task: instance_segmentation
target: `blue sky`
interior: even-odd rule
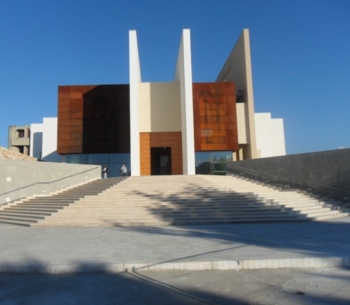
[[[271,112],[273,118],[284,118],[284,123],[287,154],[337,149],[341,146],[350,149],[350,0],[142,0],[59,0],[49,1],[1,0],[0,7],[0,146],[7,147],[8,135],[8,126],[41,123],[43,117],[57,117],[57,86],[62,85],[101,84],[127,84],[129,76],[128,65],[128,30],[137,30],[142,74],[142,81],[173,81],[174,72],[182,29],[191,28],[193,82],[209,82],[214,81],[244,27],[250,30],[255,112]]]

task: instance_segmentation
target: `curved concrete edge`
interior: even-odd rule
[[[111,273],[130,272],[155,271],[204,271],[213,270],[230,271],[267,269],[300,268],[350,267],[350,257],[345,257],[315,258],[309,257],[307,258],[275,259],[261,260],[243,260],[221,261],[195,262],[169,262],[157,264],[131,263],[114,263],[109,264],[99,263],[59,264],[41,264],[17,265],[4,263],[0,265],[0,273],[40,273],[49,274],[103,272]]]

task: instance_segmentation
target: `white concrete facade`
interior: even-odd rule
[[[237,123],[238,135],[238,142],[240,145],[244,144],[248,144],[247,129],[246,112],[246,104],[242,103],[237,103],[236,106]]]
[[[141,72],[136,31],[129,31],[129,57],[130,79],[130,120],[131,124],[130,128],[131,156],[131,176],[140,176],[140,132],[163,132],[180,131],[182,134],[182,150],[183,174],[188,175],[195,175],[195,167],[194,136],[193,109],[192,76],[190,30],[184,29],[182,33],[174,79],[174,83],[143,83],[141,80]]]
[[[137,35],[136,30],[131,30],[133,31],[129,31],[129,74],[130,90],[130,151],[131,173],[132,176],[140,176],[140,133],[139,124],[140,120],[139,107],[139,86],[141,82],[141,73],[138,48]]]
[[[193,103],[192,74],[191,52],[190,31],[189,29],[183,29],[182,37],[178,54],[177,64],[175,74],[174,81],[180,82],[181,102],[182,140],[183,162],[183,175],[195,175],[195,162],[194,139]]]
[[[258,158],[272,157],[286,155],[284,131],[283,119],[279,118],[272,118],[270,113],[255,113],[256,135],[257,144]]]
[[[181,132],[182,158],[182,174],[187,175],[195,175],[194,119],[193,110],[193,90],[190,29],[183,29],[181,38],[175,70],[174,81],[153,83],[147,82],[142,82],[140,61],[136,30],[129,31],[129,66],[130,106],[130,167],[132,176],[141,176],[140,133],[164,132]],[[251,58],[249,36],[249,31],[245,28],[227,59],[216,80],[218,82],[228,81],[236,83],[237,99],[236,107],[239,151],[233,153],[233,160],[237,160],[286,155],[283,123],[283,119],[272,119],[270,113],[254,114],[254,105]],[[61,162],[63,158],[56,153],[57,145],[57,118],[44,118],[42,124],[31,124],[30,156],[41,158],[46,161]],[[180,156],[180,145],[178,151]]]
[[[244,159],[253,159],[257,157],[255,129],[254,108],[253,83],[252,78],[252,71],[250,47],[249,29],[244,29],[221,70],[216,80],[218,82],[226,81],[235,82],[237,92],[241,92],[241,101],[244,105],[237,114],[237,116],[245,116],[236,118],[242,122],[245,121],[246,143],[243,153]]]
[[[30,127],[31,131],[30,144],[30,156],[49,162],[62,162],[62,156],[57,153],[57,118],[43,118],[43,123],[39,124],[31,124]]]
[[[181,122],[180,88],[179,82],[168,82],[166,83],[140,83],[139,88],[139,103],[140,119],[139,126],[140,132],[182,132]]]
[[[44,128],[43,123],[39,123],[41,124],[31,124],[30,127],[31,132],[30,143],[30,156],[34,157],[38,159],[41,159],[42,155],[43,132]]]

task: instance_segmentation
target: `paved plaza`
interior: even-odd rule
[[[326,221],[315,222],[227,225],[213,225],[182,227],[77,227],[45,228],[24,228],[2,224],[0,228],[0,304],[46,304],[51,295],[49,304],[304,304],[335,304],[350,304],[350,217]]]

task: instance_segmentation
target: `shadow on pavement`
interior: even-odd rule
[[[86,305],[107,304],[141,304],[158,305],[169,304],[169,305],[188,304],[249,304],[241,300],[236,299],[232,296],[219,295],[191,288],[185,290],[168,285],[139,274],[132,272],[109,273],[107,272],[88,272],[95,267],[84,264],[73,273],[55,274],[46,274],[40,273],[40,269],[44,271],[46,267],[35,262],[25,262],[26,265],[34,265],[38,273],[29,274],[23,273],[4,273],[0,274],[0,304],[17,304],[36,305],[59,304],[82,304]],[[103,265],[99,265],[99,269],[103,269]],[[14,266],[8,265],[9,270]]]
[[[251,304],[349,304],[348,281],[348,276],[334,276],[340,283],[328,282],[323,282],[319,274],[304,272],[298,275],[296,271],[247,271],[241,272],[224,271],[188,272],[184,271],[170,272],[125,272],[115,273],[101,272],[95,273],[86,271],[91,267],[83,263],[76,273],[54,274],[42,274],[38,273],[30,274],[0,274],[0,304],[52,305],[77,304],[91,305],[100,304],[131,304],[160,305],[167,304],[171,305],[186,304],[196,305],[205,304],[221,304],[225,305],[240,304],[244,305]],[[27,265],[34,264],[39,268],[45,269],[44,265],[40,266],[35,262],[27,261]],[[334,279],[331,273],[323,276],[331,281]],[[316,275],[318,281],[314,281]]]
[[[311,254],[315,257],[337,257],[350,256],[350,217],[344,221],[338,222],[336,220],[311,222],[312,221],[294,222],[256,223],[244,224],[222,224],[166,227],[147,226],[137,227],[124,227],[125,230],[147,233],[155,235],[178,236],[192,238],[199,238],[219,241],[224,244],[239,243],[246,245],[252,245],[265,247],[273,249],[293,249],[308,255]],[[180,196],[176,195],[165,196],[160,194],[156,195],[150,195],[138,191],[134,194],[151,198],[157,202],[148,210],[154,215],[158,216],[160,220],[171,220],[169,212],[175,213],[187,213],[186,202],[180,200],[184,194]],[[194,201],[199,205],[205,205],[216,206],[220,210],[221,205],[213,199],[206,196],[205,192],[198,189],[198,186],[193,185],[189,185],[185,192],[192,198],[188,201]],[[162,201],[173,204],[165,210],[161,205]],[[190,218],[196,218],[195,210],[188,213]],[[296,215],[301,213],[292,210],[292,214]],[[260,202],[264,207],[263,202],[257,199],[256,202]]]

